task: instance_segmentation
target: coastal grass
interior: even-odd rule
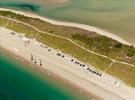
[[[60,37],[56,38],[56,37],[41,33],[42,34],[38,35],[38,41],[39,41],[48,45],[56,49],[58,49],[65,53],[69,54],[74,57],[80,60],[90,64],[93,66],[94,66],[99,69],[103,70],[107,69],[106,68],[111,62],[109,59],[98,56],[94,54],[90,53],[87,51],[79,47],[72,43],[67,40],[59,38]]]
[[[118,61],[122,61],[130,63],[135,65],[135,48],[132,46],[128,46],[114,40],[109,39],[111,38],[107,38],[104,36],[93,36],[93,37],[83,34],[76,34],[72,35],[73,40],[77,42],[75,43],[77,43],[88,49],[98,53],[100,54],[107,55],[107,57],[113,58],[114,59]]]
[[[21,32],[21,34],[25,34],[26,35],[25,36],[30,38],[34,38],[38,32],[30,27],[27,26],[20,23],[15,23],[17,22],[7,20],[2,18],[0,18],[0,25],[4,27],[8,27],[6,28],[11,29],[18,32]],[[24,33],[28,33],[26,34]]]
[[[113,63],[112,67],[109,67],[107,71],[107,73],[108,73],[119,78],[119,79],[123,81],[127,84],[133,87],[135,87],[135,68],[129,66],[124,64],[117,63]]]
[[[43,43],[44,43],[49,46],[53,47],[53,48],[61,50],[61,51],[70,55],[95,67],[98,69],[99,69],[117,77],[129,85],[135,87],[135,77],[134,79],[135,68],[128,65],[117,63],[113,63],[113,64],[110,68],[109,66],[112,62],[112,61],[108,59],[91,53],[81,48],[76,45],[65,39],[63,39],[59,37],[57,37],[50,35],[42,33],[39,33],[34,29],[29,26],[24,25],[20,23],[14,22],[0,18],[0,24],[1,26],[5,26],[7,22],[8,21],[13,24],[8,24],[7,27],[8,28],[20,33],[25,33],[25,35],[31,38],[35,38],[36,34],[37,36],[37,40]],[[81,39],[79,38],[78,40],[79,33],[77,33],[73,34],[67,35],[68,38],[71,38],[76,42],[80,44],[85,47],[89,48],[88,45],[88,44],[90,45],[91,42],[84,38],[83,35]],[[131,53],[130,56],[134,56],[134,47],[132,51],[132,47],[130,47],[126,46]],[[121,44],[114,44],[113,46],[118,49],[123,47],[125,45]],[[94,38],[98,38],[100,37],[95,37],[98,35],[94,33],[93,34],[89,34]],[[103,47],[105,43],[106,43],[106,40],[104,40],[102,44]],[[91,44],[94,48],[95,45],[94,42],[92,42],[94,44]],[[64,33],[60,36],[66,36]],[[102,42],[100,39],[99,40],[97,39],[97,41]],[[89,38],[89,36],[87,35],[88,37],[85,38]],[[99,51],[97,50],[97,52],[101,52]],[[105,46],[107,45],[108,47],[108,44],[105,45]],[[57,35],[59,34],[58,32]],[[52,31],[51,33],[53,33]],[[94,41],[94,39],[92,40]],[[99,48],[101,48],[100,46]],[[131,48],[131,50],[129,49]],[[108,52],[107,50],[106,52]],[[29,19],[30,21],[30,18]],[[124,48],[123,49],[124,51]]]

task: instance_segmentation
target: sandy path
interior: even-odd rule
[[[122,83],[117,79],[113,77],[102,72],[102,77],[97,76],[91,73],[90,73],[86,70],[88,66],[87,66],[84,68],[80,67],[74,63],[73,64],[70,60],[75,58],[71,58],[70,56],[63,54],[67,57],[64,58],[56,56],[58,51],[51,49],[50,53],[47,48],[41,47],[41,44],[34,40],[30,40],[30,45],[24,46],[24,42],[22,38],[19,37],[22,35],[17,34],[13,35],[10,33],[11,31],[4,28],[0,28],[0,46],[10,51],[11,52],[16,54],[30,61],[31,53],[35,56],[33,57],[36,58],[37,63],[39,66],[39,60],[42,59],[43,67],[48,70],[53,72],[58,75],[67,80],[86,90],[88,92],[90,92],[104,99],[105,100],[134,100],[135,97],[134,92],[135,94],[135,89],[133,88],[128,87]],[[119,85],[113,84],[117,81],[121,83]],[[93,67],[89,67],[94,70]]]

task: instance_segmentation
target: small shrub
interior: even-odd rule
[[[135,56],[135,49],[131,48],[130,50],[129,48],[127,55],[128,57],[132,57]]]
[[[120,49],[122,46],[122,44],[120,43],[114,45],[115,48]]]

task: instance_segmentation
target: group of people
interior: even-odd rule
[[[37,62],[36,57],[35,59],[32,53],[31,55],[31,61],[34,61],[35,65]],[[42,62],[40,58],[39,61],[40,64],[38,65],[42,66]]]

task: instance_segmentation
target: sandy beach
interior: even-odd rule
[[[100,97],[105,100],[134,100],[135,97],[134,92],[135,94],[135,89],[127,86],[124,84],[119,80],[118,79],[98,70],[98,71],[91,66],[86,65],[85,67],[81,67],[72,62],[71,63],[71,59],[77,60],[76,59],[72,57],[57,50],[55,50],[43,44],[38,42],[34,39],[28,39],[26,38],[22,35],[17,33],[13,34],[11,34],[12,30],[9,30],[5,28],[1,27],[0,30],[0,47],[1,47],[16,55],[21,57],[26,60],[34,64],[39,66],[42,67],[43,71],[45,70],[50,71],[64,79],[72,83],[74,83],[74,85],[81,88],[87,92],[87,93],[91,93],[97,96],[98,97]],[[90,68],[102,74],[102,76],[100,77],[88,72],[86,68]],[[58,53],[60,53],[65,56],[63,57],[61,57],[56,54]],[[30,41],[29,44],[25,45],[25,41],[28,40]],[[31,54],[33,57],[33,61],[31,61]],[[42,66],[40,66],[40,63],[42,63]],[[120,84],[116,84],[117,81]],[[84,64],[83,62],[80,63]],[[36,60],[36,64],[35,62]]]
[[[107,37],[111,38],[120,42],[127,45],[131,45],[131,43],[130,43],[118,36],[112,33],[106,31],[99,28],[88,25],[76,23],[66,22],[53,20],[48,18],[42,17],[33,13],[29,12],[26,12],[14,10],[2,8],[0,8],[1,11],[10,11],[15,13],[18,14],[34,18],[38,18],[39,19],[50,23],[56,25],[60,25],[72,27],[83,29],[88,31],[92,31],[97,33],[98,34],[103,35]]]

